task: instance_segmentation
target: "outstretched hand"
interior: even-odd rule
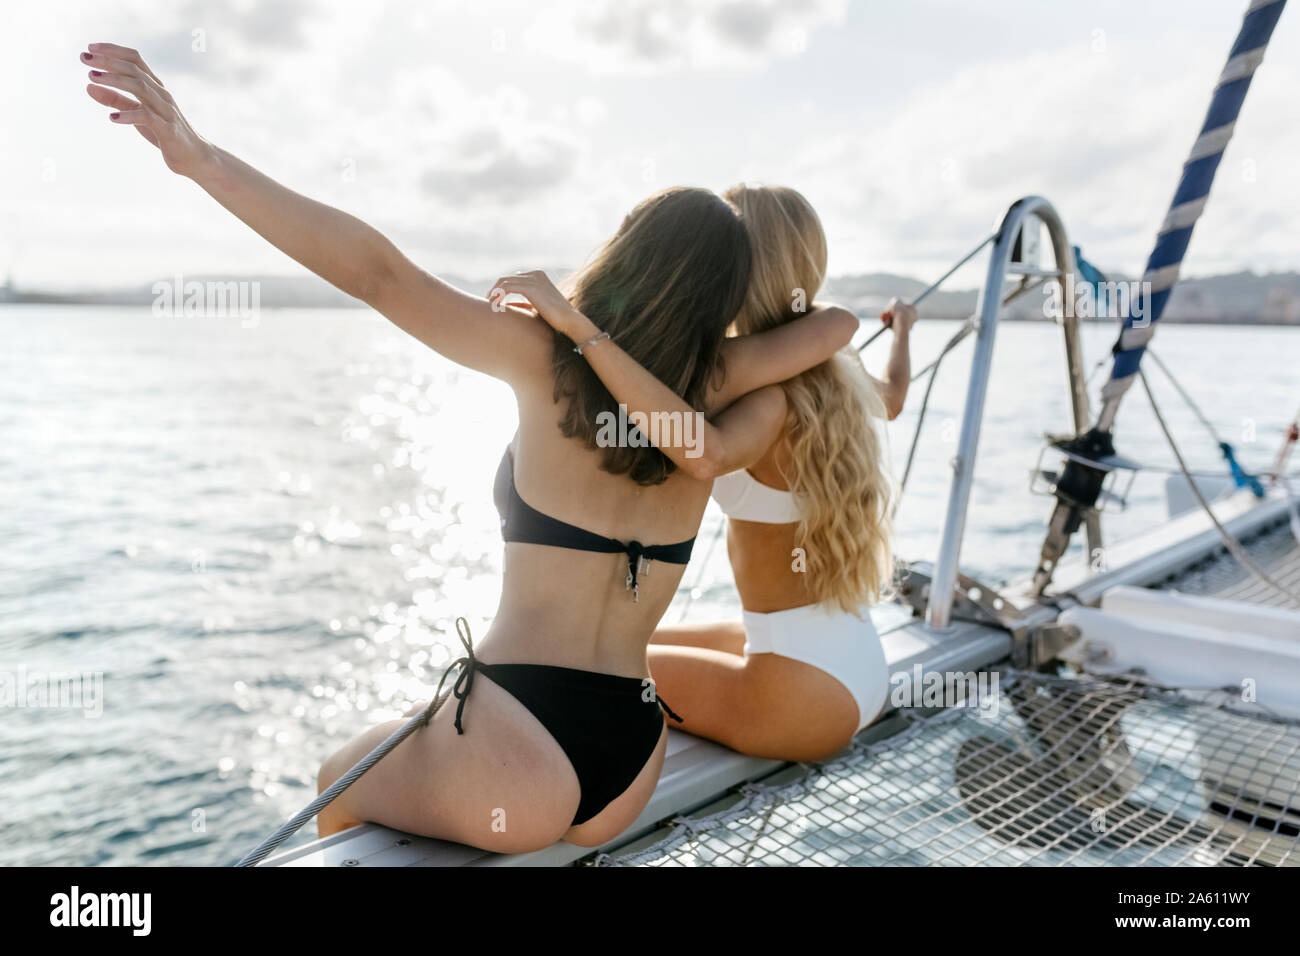
[[[912,305],[894,296],[889,303],[886,309],[881,315],[881,320],[885,325],[890,327],[895,331],[909,331],[918,318],[917,309]]]
[[[88,94],[97,102],[112,109],[109,118],[114,123],[133,126],[146,140],[159,149],[168,168],[181,175],[191,176],[212,152],[212,146],[195,133],[179,110],[172,96],[135,50],[109,43],[92,43],[80,57],[83,64],[90,67]]]
[[[507,306],[505,299],[512,295],[517,295],[523,298],[550,327],[576,341],[587,338],[599,331],[587,317],[577,310],[542,271],[532,271],[503,277],[496,281],[488,297],[494,309],[502,312]]]

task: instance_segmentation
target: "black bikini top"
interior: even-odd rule
[[[545,514],[531,507],[519,496],[514,479],[514,462],[512,449],[508,446],[498,469],[494,484],[494,501],[501,518],[502,537],[505,541],[527,543],[601,553],[624,553],[629,560],[626,587],[633,592],[634,600],[639,600],[638,571],[649,572],[649,561],[656,560],[685,565],[689,561],[695,538],[669,545],[644,545],[637,541],[625,542],[593,533]]]

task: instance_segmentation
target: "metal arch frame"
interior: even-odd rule
[[[1077,435],[1086,432],[1091,422],[1073,294],[1074,255],[1061,217],[1045,198],[1027,195],[1010,205],[995,235],[987,272],[977,304],[978,328],[956,456],[952,463],[953,473],[941,543],[930,584],[926,621],[931,630],[949,630],[963,534],[973,478],[996,332],[1003,305],[1003,289],[1016,240],[1030,217],[1036,217],[1048,231],[1056,265],[1055,277],[1061,284],[1062,311],[1060,318],[1063,327],[1073,420]],[[1088,516],[1086,527],[1090,551],[1101,547],[1100,520],[1095,513]]]

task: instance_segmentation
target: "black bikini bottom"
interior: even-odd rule
[[[656,748],[664,726],[663,711],[680,723],[681,719],[658,697],[652,681],[551,665],[528,664],[485,664],[474,657],[467,626],[459,618],[456,625],[467,654],[453,663],[443,678],[459,667],[460,672],[450,694],[458,698],[455,727],[463,735],[462,715],[476,674],[482,674],[525,706],[559,744],[577,775],[580,788],[580,802],[572,822],[577,826],[593,818],[632,784]],[[426,714],[430,717],[442,703],[437,693]]]

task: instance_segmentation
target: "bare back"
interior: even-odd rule
[[[777,524],[727,518],[728,554],[743,609],[766,614],[815,603],[806,585],[807,575],[796,570],[795,539],[797,523]],[[788,471],[790,456],[787,433],[783,433],[760,459],[747,469],[750,475],[762,484],[781,490],[789,490],[784,476]]]
[[[627,556],[515,542],[506,543],[502,599],[490,630],[479,644],[483,660],[549,664],[627,676],[649,676],[645,651],[655,627],[674,595],[686,566],[652,560],[638,578],[638,599],[626,588]],[[602,453],[562,434],[558,424],[562,409],[552,398],[552,383],[542,375],[524,383],[515,382],[520,424],[514,447],[516,490],[530,506],[555,518],[606,537],[649,544],[669,544],[694,537],[708,500],[709,485],[677,470],[662,485],[640,486],[627,476],[602,471]]]

